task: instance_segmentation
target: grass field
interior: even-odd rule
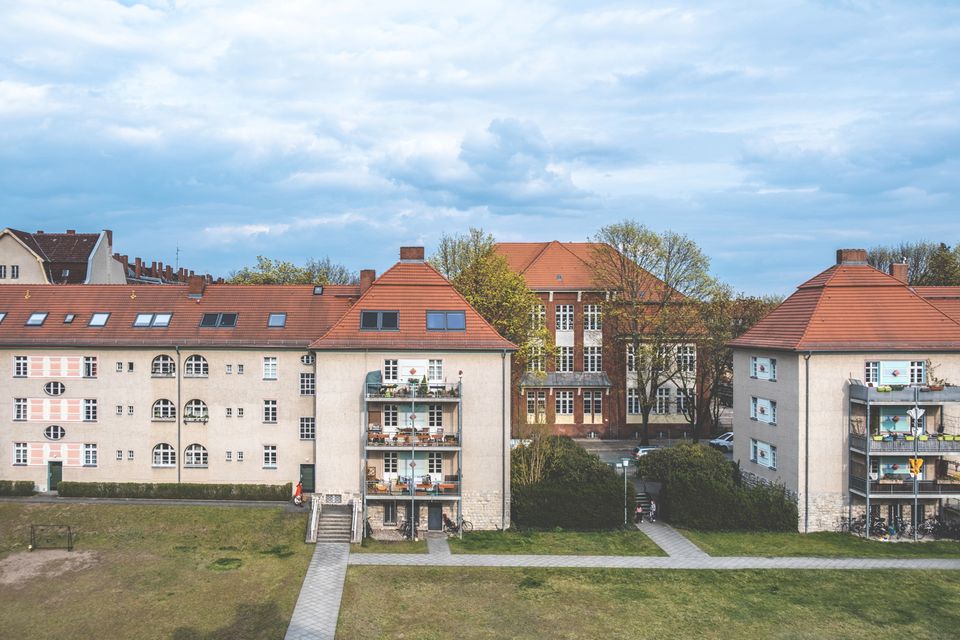
[[[286,630],[313,548],[303,543],[307,514],[291,514],[280,508],[200,507],[104,505],[33,505],[0,503],[0,635],[20,640],[62,638],[165,638],[186,639],[281,638]],[[72,525],[77,534],[76,549],[66,560],[43,560],[66,552],[25,551],[31,523],[60,523]]]
[[[634,530],[599,532],[508,531],[504,532],[488,531],[464,534],[463,540],[451,536],[449,543],[452,553],[473,554],[597,555],[661,556],[666,554],[642,532]]]
[[[688,571],[368,567],[352,566],[348,570],[336,638],[343,640],[402,637],[406,639],[459,638],[585,639],[700,638],[815,639],[834,638],[875,640],[879,635],[917,639],[955,638],[960,619],[960,576],[959,572],[911,571]]]
[[[351,545],[350,550],[351,553],[405,553],[418,554],[427,552],[427,544],[425,539],[414,541],[405,540],[401,541],[386,541],[376,540],[368,537],[364,539],[360,546]]]
[[[865,540],[848,534],[825,532],[807,534],[754,532],[706,532],[681,530],[684,535],[711,556],[760,556],[765,557],[782,556],[855,557],[900,557],[907,558],[922,557],[953,558],[960,557],[960,543],[955,541],[907,542],[884,542],[877,540]]]

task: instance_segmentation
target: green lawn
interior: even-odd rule
[[[414,554],[427,552],[427,544],[425,539],[414,541],[405,540],[401,541],[383,541],[370,538],[365,538],[361,545],[351,545],[350,548],[351,553],[409,553]]]
[[[865,540],[852,535],[832,532],[821,532],[808,534],[755,532],[708,532],[681,530],[684,535],[711,556],[764,556],[875,557],[932,557],[953,558],[960,557],[960,543],[955,541],[907,542],[883,542],[875,539]]]
[[[508,531],[504,532],[486,531],[464,534],[463,541],[453,536],[448,540],[452,553],[475,554],[599,555],[659,556],[666,555],[644,533],[635,530],[600,532]]]
[[[696,571],[368,567],[352,566],[348,570],[337,632],[338,640],[402,637],[408,639],[456,638],[587,639],[680,639],[775,638],[791,640],[833,638],[876,640],[878,635],[916,639],[956,638],[960,617],[960,572],[912,571]]]
[[[10,585],[0,579],[0,635],[20,640],[62,638],[167,638],[184,639],[282,638],[288,624],[314,547],[303,544],[307,514],[289,514],[282,508],[198,507],[122,505],[52,505],[0,503],[0,561],[6,577],[50,556],[50,551],[25,552],[31,523],[56,523],[72,525],[77,535],[75,550],[68,561],[82,558],[81,566],[62,573],[64,560],[44,564],[41,573],[25,574]]]

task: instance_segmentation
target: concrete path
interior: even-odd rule
[[[436,556],[450,556],[451,552],[447,540],[446,534],[440,533],[428,533],[426,538],[427,542],[428,554]]]
[[[301,589],[285,638],[287,640],[334,640],[349,552],[349,543],[318,543],[316,547]]]
[[[644,519],[637,527],[665,552],[672,558],[700,559],[710,557],[684,536],[667,524],[660,522],[652,523]]]

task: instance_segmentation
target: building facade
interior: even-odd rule
[[[760,481],[781,483],[798,497],[800,531],[836,530],[841,521],[869,512],[889,519],[931,516],[960,495],[960,391],[942,382],[960,378],[960,288],[909,287],[906,282],[906,265],[893,265],[889,275],[868,266],[864,250],[839,250],[836,264],[803,284],[783,304],[734,342],[734,455],[744,471]],[[923,460],[920,473],[911,475],[911,459]]]
[[[0,453],[0,479],[32,481],[41,490],[53,490],[60,481],[96,482],[303,483],[306,490],[321,493],[333,503],[367,499],[369,474],[389,483],[392,502],[402,503],[401,478],[407,478],[407,497],[422,498],[424,526],[435,514],[437,501],[451,514],[463,514],[483,529],[509,523],[509,451],[503,436],[511,400],[501,372],[508,370],[513,346],[486,324],[437,272],[423,262],[423,248],[404,248],[406,259],[378,279],[366,271],[359,286],[209,285],[198,276],[188,286],[110,285],[13,285],[0,288],[0,361],[8,362],[8,399],[0,404],[0,424],[5,425]],[[372,424],[408,439],[385,450],[374,445]],[[385,394],[414,394],[425,393],[409,406],[377,400]],[[425,386],[411,384],[390,361],[424,374]],[[428,430],[403,431],[406,419],[416,428],[416,414]],[[368,385],[379,374],[382,385]],[[423,455],[416,446],[432,447]]]

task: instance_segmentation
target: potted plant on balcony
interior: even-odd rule
[[[940,378],[935,375],[938,366],[933,364],[931,360],[928,359],[925,364],[925,368],[927,383],[927,389],[931,391],[942,391],[948,383],[945,379]]]

